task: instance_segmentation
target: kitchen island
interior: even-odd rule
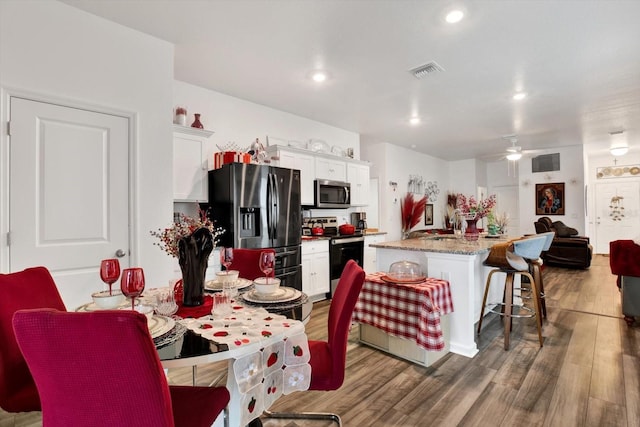
[[[378,271],[387,271],[393,262],[405,260],[419,263],[427,276],[449,281],[453,300],[453,313],[449,314],[449,351],[468,357],[473,357],[479,352],[475,339],[475,324],[479,318],[486,278],[491,268],[482,265],[494,243],[507,241],[507,237],[493,238],[480,237],[476,242],[470,242],[452,235],[435,235],[399,241],[383,242],[371,245],[376,248],[377,267]],[[501,286],[492,286],[488,301],[502,300]],[[504,280],[501,274],[496,274],[492,280]]]

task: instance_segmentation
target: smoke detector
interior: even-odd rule
[[[425,77],[429,74],[445,71],[443,67],[442,67],[434,61],[428,63],[414,68],[408,71],[417,79],[421,79]]]

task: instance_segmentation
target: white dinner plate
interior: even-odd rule
[[[156,338],[170,331],[174,328],[175,324],[175,320],[169,317],[157,315],[153,315],[148,321],[148,325],[150,333],[152,338]]]
[[[222,283],[216,279],[205,281],[205,290],[216,291],[222,290]],[[253,282],[250,280],[242,278],[237,278],[237,288],[238,290],[246,288],[252,285]]]
[[[114,308],[110,309],[104,309],[98,306],[93,302],[87,303],[80,306],[76,308],[75,312],[88,312],[105,310],[109,310],[118,309],[122,307],[128,307],[132,306],[130,300],[124,300],[124,301]]]
[[[258,293],[255,289],[249,291],[242,295],[244,299],[250,302],[265,303],[274,303],[291,301],[301,297],[302,293],[298,290],[293,288],[280,286],[277,291],[271,294],[262,294]]]

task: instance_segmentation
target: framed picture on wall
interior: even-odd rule
[[[426,204],[425,209],[425,225],[433,225],[434,222],[433,217],[433,204]]]
[[[536,184],[536,215],[565,215],[565,183],[545,183],[543,184]]]

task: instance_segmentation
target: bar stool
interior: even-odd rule
[[[535,281],[538,289],[538,299],[542,314],[542,318],[547,319],[547,314],[542,269],[543,261],[541,257],[534,259],[527,259],[529,266],[529,270]],[[552,243],[555,236],[555,232],[547,232],[545,233],[540,233],[536,236],[545,236],[546,239],[542,249],[542,252],[548,251]],[[523,288],[523,290],[532,290],[529,288]]]
[[[513,318],[535,317],[540,347],[544,346],[541,328],[540,298],[532,298],[534,309],[520,305],[513,305],[514,285],[515,274],[529,278],[533,295],[539,295],[537,284],[533,277],[529,272],[529,260],[538,258],[548,237],[536,235],[529,237],[497,244],[492,247],[489,255],[484,264],[493,268],[487,277],[477,332],[480,333],[492,277],[496,273],[506,273],[503,303],[490,303],[500,305],[502,309],[498,312],[495,308],[492,311],[504,317],[504,344],[505,350],[509,350],[510,342],[510,335]],[[526,310],[527,314],[519,313]],[[513,313],[515,308],[518,313]]]

